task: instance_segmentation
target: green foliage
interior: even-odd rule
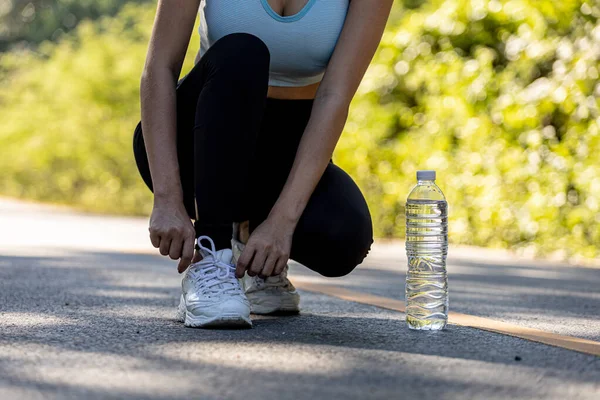
[[[600,9],[597,3],[573,0],[556,1],[546,0],[438,0],[415,4],[390,22],[379,50],[355,100],[345,134],[336,152],[336,161],[356,178],[368,196],[378,234],[385,236],[404,236],[404,201],[414,181],[416,169],[435,169],[450,206],[450,237],[453,242],[489,246],[526,246],[538,254],[563,249],[566,255],[597,256],[600,252],[600,163],[599,107]]]
[[[45,40],[58,40],[65,33],[75,28],[81,19],[95,19],[105,16],[113,16],[128,1],[122,0],[0,0],[0,51],[3,51],[17,44],[27,46],[35,45]],[[146,2],[149,0],[134,0],[134,2]]]
[[[378,236],[404,236],[404,203],[417,169],[435,169],[450,206],[450,233],[452,242],[499,247],[526,247],[542,254],[563,249],[566,256],[598,257],[600,238],[600,136],[599,129],[600,7],[594,2],[579,0],[406,0],[397,3],[380,47],[352,105],[349,120],[333,159],[358,181],[369,202]],[[7,52],[0,62],[0,171],[0,193],[75,205],[97,211],[144,214],[149,211],[151,195],[138,176],[131,150],[131,133],[139,118],[139,82],[154,12],[153,5],[127,5],[117,17],[82,24],[57,44],[44,43],[36,52]],[[189,70],[199,41],[194,33],[184,71]]]
[[[0,193],[55,202],[74,204],[90,210],[118,213],[147,213],[151,202],[151,194],[140,179],[132,156],[132,134],[139,117],[139,83],[155,10],[148,6],[126,6],[117,18],[105,18],[96,23],[82,22],[74,35],[56,45],[48,43],[42,44],[36,54],[25,52],[8,54],[1,62],[10,72],[4,75],[0,87],[0,119],[2,126],[0,133]],[[198,49],[198,40],[194,38],[183,70],[191,68],[194,49]]]

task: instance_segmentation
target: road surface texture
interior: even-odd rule
[[[302,315],[290,317],[257,317],[251,330],[203,330],[186,328],[174,320],[180,281],[173,261],[157,256],[149,244],[146,219],[86,215],[65,209],[1,199],[0,204],[0,399],[259,399],[263,400],[304,399],[600,399],[600,357],[501,334],[455,325],[442,332],[414,332],[407,329],[402,313],[344,300],[324,294],[302,291]],[[600,270],[524,260],[503,252],[451,247],[449,261],[451,310],[578,338],[600,341]],[[365,263],[350,276],[339,279],[324,279],[298,265],[292,266],[291,281],[319,283],[402,300],[406,261],[401,243],[376,245]]]

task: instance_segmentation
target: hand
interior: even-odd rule
[[[281,274],[289,258],[291,249],[294,227],[288,225],[280,222],[272,218],[268,218],[253,231],[237,263],[236,272],[236,277],[242,278],[247,270],[249,276],[254,276],[258,275],[263,279],[270,276]]]
[[[154,248],[159,248],[160,254],[167,256],[174,260],[179,259],[178,272],[181,273],[191,264],[194,253],[195,231],[192,223],[183,205],[176,206],[169,204],[157,204],[156,201],[151,215],[149,228],[150,234],[150,239]]]

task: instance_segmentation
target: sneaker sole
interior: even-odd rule
[[[268,301],[259,304],[256,300],[249,296],[248,299],[251,304],[251,313],[258,315],[279,314],[297,314],[300,312],[299,307],[299,298],[288,298],[281,300],[281,299],[276,302],[269,303]]]
[[[183,322],[186,327],[199,328],[235,328],[240,329],[253,327],[250,318],[239,314],[231,313],[232,314],[224,313],[213,317],[195,316],[189,313],[187,310],[185,302],[182,295],[178,308],[177,317],[178,322]]]

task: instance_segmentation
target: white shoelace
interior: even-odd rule
[[[287,275],[287,266],[280,275],[272,276],[268,277],[264,279],[257,276],[252,277],[250,287],[254,287],[260,290],[264,288],[269,288],[278,289],[280,288],[285,290],[288,284]],[[245,244],[235,237],[234,238],[233,243],[238,249],[240,253],[245,249]],[[237,228],[234,227],[234,232],[237,232]]]
[[[268,277],[264,279],[257,276],[254,277],[254,283],[258,289],[265,288],[284,288],[288,285],[286,277],[287,277],[287,272],[285,268],[280,275],[272,276]]]
[[[193,279],[195,286],[200,292],[209,296],[218,296],[224,294],[243,294],[242,290],[235,276],[235,266],[217,259],[217,254],[213,240],[207,236],[200,236],[197,240],[198,245],[205,256],[202,260],[190,266],[190,277]],[[211,243],[211,249],[204,247],[200,242],[205,239]]]

